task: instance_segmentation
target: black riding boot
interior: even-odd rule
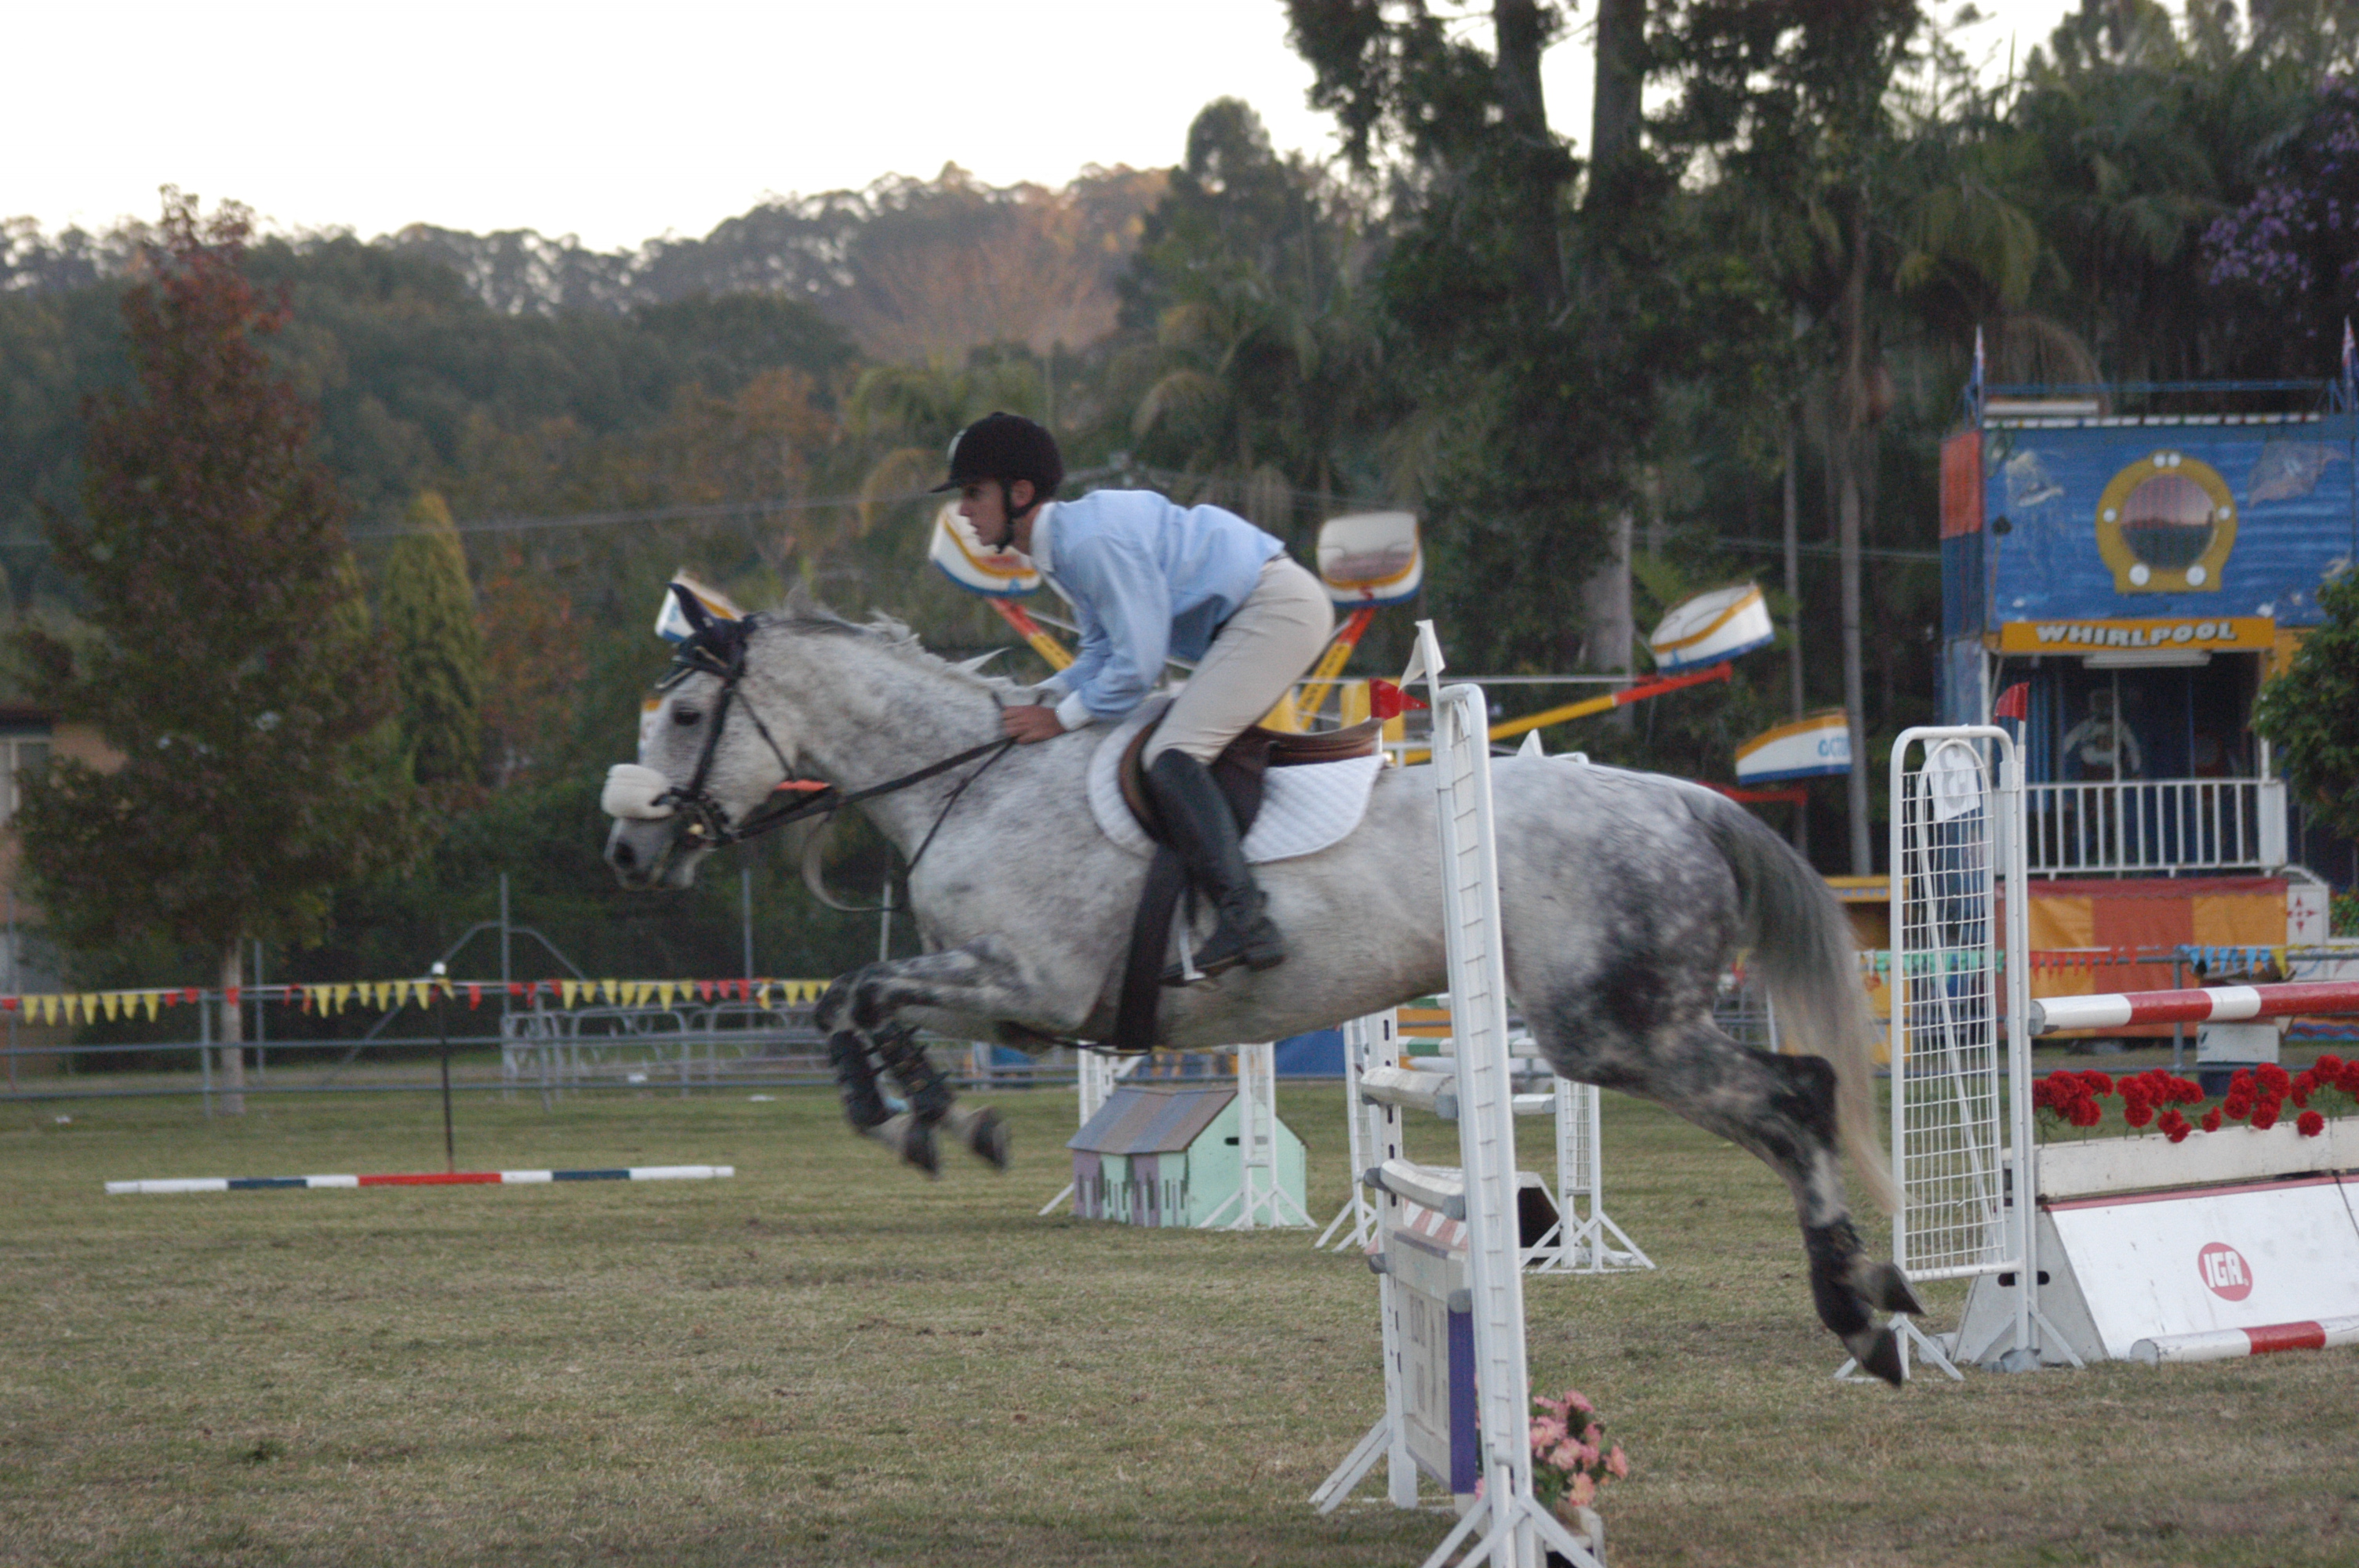
[[[1217,928],[1193,957],[1197,968],[1210,976],[1242,963],[1257,971],[1281,964],[1288,955],[1283,936],[1266,913],[1266,901],[1244,857],[1235,816],[1205,765],[1188,754],[1169,750],[1157,757],[1145,774],[1158,816],[1195,885],[1212,899],[1217,913]],[[1182,983],[1185,975],[1176,966],[1164,976],[1167,984]]]

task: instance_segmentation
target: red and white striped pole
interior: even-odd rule
[[[2045,998],[2029,1003],[2029,1031],[2036,1035],[2068,1030],[2107,1028],[2138,1024],[2214,1022],[2359,1012],[2359,982],[2310,982]]]
[[[2156,1336],[2139,1340],[2132,1346],[2131,1358],[2151,1365],[2235,1358],[2284,1350],[2318,1349],[2359,1344],[2359,1315],[2321,1320]]]

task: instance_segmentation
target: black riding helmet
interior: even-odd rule
[[[1057,443],[1049,430],[1032,420],[1006,412],[993,412],[964,428],[951,445],[949,479],[933,489],[936,492],[951,491],[976,481],[992,480],[1008,485],[1018,480],[1030,481],[1038,500],[1051,499],[1063,481],[1064,470]]]

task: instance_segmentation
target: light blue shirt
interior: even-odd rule
[[[1254,591],[1264,565],[1285,551],[1283,542],[1234,514],[1210,504],[1186,508],[1152,491],[1097,491],[1076,501],[1049,503],[1033,524],[1031,559],[1074,609],[1082,635],[1076,661],[1045,684],[1067,695],[1057,705],[1058,717],[1069,730],[1093,720],[1117,721],[1134,710],[1156,685],[1167,656],[1201,659],[1214,633]]]

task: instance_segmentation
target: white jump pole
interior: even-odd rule
[[[1424,676],[1431,692],[1433,778],[1457,1062],[1455,1088],[1462,1175],[1450,1199],[1466,1226],[1482,1495],[1425,1563],[1438,1568],[1478,1535],[1457,1568],[1541,1568],[1550,1548],[1578,1568],[1599,1568],[1596,1558],[1534,1496],[1529,1436],[1530,1411],[1516,1189],[1514,1102],[1493,797],[1490,784],[1487,701],[1477,685],[1440,685],[1444,662],[1430,622],[1419,622],[1417,653],[1401,685]],[[1384,1453],[1398,1450],[1398,1435],[1385,1429],[1397,1415],[1395,1346],[1386,1344],[1387,1413],[1313,1499],[1331,1509]],[[1393,1494],[1400,1502],[1401,1478],[1396,1460]],[[1386,1205],[1403,1201],[1388,1184]]]
[[[1351,1189],[1345,1203],[1313,1245],[1319,1249],[1364,1250],[1375,1240],[1376,1212],[1368,1200],[1360,1175],[1385,1157],[1371,1154],[1384,1144],[1386,1130],[1384,1108],[1365,1099],[1362,1093],[1362,1076],[1367,1068],[1398,1068],[1399,1063],[1398,1010],[1390,1010],[1352,1020],[1343,1026]]]
[[[1257,1228],[1307,1227],[1316,1223],[1285,1189],[1279,1178],[1274,1043],[1240,1044],[1236,1050],[1240,1181],[1237,1193],[1205,1217],[1199,1227],[1239,1230]]]

